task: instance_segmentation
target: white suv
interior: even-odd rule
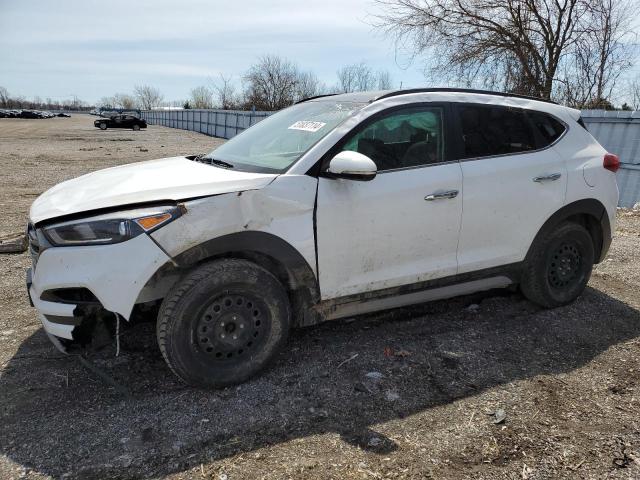
[[[97,331],[114,333],[135,309],[158,305],[157,336],[160,349],[171,369],[188,384],[218,387],[244,381],[263,368],[283,345],[291,328],[337,318],[517,284],[529,299],[547,308],[572,302],[584,289],[594,264],[604,259],[611,241],[618,195],[615,177],[619,158],[606,152],[583,126],[578,111],[541,100],[497,93],[454,89],[423,89],[387,92],[370,92],[313,98],[276,113],[206,155],[163,159],[102,170],[59,184],[40,196],[31,207],[29,229],[34,269],[26,274],[30,297],[50,338],[63,352],[74,343],[88,343]]]

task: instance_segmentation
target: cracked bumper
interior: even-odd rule
[[[42,293],[49,291],[77,288],[85,288],[93,294],[103,309],[116,313],[128,320],[140,293],[151,276],[170,259],[148,236],[143,234],[126,242],[112,245],[67,247],[50,247],[41,252],[34,269],[27,272],[27,281],[30,300],[38,312],[38,316],[45,330],[50,336],[72,340],[74,328],[80,324],[83,320],[78,307],[83,304],[64,301],[48,301],[42,299]],[[60,349],[60,342],[53,341]]]

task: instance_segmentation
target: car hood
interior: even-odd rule
[[[242,191],[259,189],[270,183],[277,175],[271,174],[241,172],[192,161],[185,157],[174,157],[131,164],[99,170],[59,184],[44,192],[32,205],[30,212],[30,220],[35,223],[75,213],[148,202],[171,200],[175,201],[198,197]]]

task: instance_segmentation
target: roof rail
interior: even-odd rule
[[[414,89],[397,90],[383,95],[372,100],[375,101],[395,96],[417,93],[442,92],[456,92],[463,93],[482,94],[509,97],[520,98],[539,101],[554,104],[558,103],[548,99],[536,97],[516,94],[484,90],[457,88],[416,88]]]
[[[333,96],[338,95],[335,93],[331,93],[333,94],[326,94],[314,96],[302,99],[294,103],[297,104],[302,103],[308,101],[320,98]]]

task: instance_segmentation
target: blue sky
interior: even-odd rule
[[[370,25],[370,14],[375,13],[375,5],[369,0],[323,0],[318,2],[285,0],[257,1],[181,0],[73,0],[57,1],[35,0],[0,0],[0,83],[13,95],[49,97],[56,100],[70,99],[73,94],[90,103],[117,92],[131,93],[135,84],[150,84],[159,88],[167,100],[186,99],[193,87],[207,83],[221,73],[234,76],[237,82],[250,65],[262,54],[276,54],[295,61],[302,69],[314,71],[322,81],[330,85],[336,82],[336,70],[342,65],[364,61],[376,69],[388,69],[396,86],[411,87],[425,85],[420,64],[406,66],[407,61],[397,60],[393,42]]]

